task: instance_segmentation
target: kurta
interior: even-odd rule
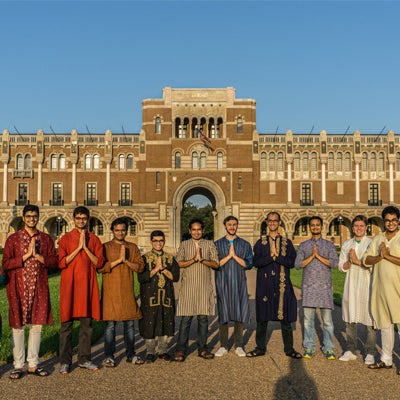
[[[331,269],[338,267],[338,256],[334,244],[326,239],[320,238],[316,240],[312,238],[302,243],[299,246],[295,262],[295,269],[302,269],[302,307],[334,309],[333,296],[332,276]],[[325,266],[322,262],[315,258],[304,268],[302,268],[302,261],[312,255],[314,244],[316,244],[318,253],[323,257],[329,260],[330,266]]]
[[[343,243],[339,259],[339,270],[346,273],[345,281],[342,300],[342,317],[344,322],[351,323],[361,323],[367,326],[373,326],[372,316],[370,312],[370,305],[371,279],[372,269],[352,264],[349,270],[343,270],[343,265],[350,260],[349,254],[351,249],[355,250],[358,259],[361,260],[371,242],[371,238],[364,236],[359,243],[354,239],[350,239]]]
[[[162,266],[172,274],[174,280],[171,280],[160,271],[150,278],[150,273],[155,267],[158,256],[154,251],[150,251],[143,256],[145,264],[143,272],[138,275],[140,286],[141,309],[143,317],[139,322],[139,328],[141,336],[145,339],[152,339],[158,336],[173,336],[175,332],[175,299],[173,282],[179,281],[180,271],[179,266],[173,256],[164,252],[160,256],[162,259]]]
[[[79,252],[69,265],[66,264],[66,257],[74,251],[78,247],[80,238],[80,233],[77,229],[73,229],[72,231],[62,236],[59,242],[59,266],[61,269],[60,292],[60,319],[62,323],[74,319],[87,317],[100,320],[100,304],[99,291],[96,273],[96,269],[102,266],[104,262],[103,247],[98,237],[90,232],[86,231],[86,245],[98,260],[96,265],[93,264],[83,249]]]
[[[136,320],[141,318],[142,316],[137,303],[134,288],[134,270],[126,264],[120,264],[111,269],[111,263],[120,257],[120,243],[112,240],[104,244],[105,265],[97,271],[102,274],[102,295],[101,297],[102,319],[108,321],[115,321]],[[132,263],[138,264],[138,273],[142,272],[144,267],[144,263],[139,249],[136,244],[124,241],[126,255],[126,259]]]
[[[215,271],[215,278],[217,301],[217,310],[219,323],[223,324],[232,321],[242,322],[250,324],[250,313],[248,297],[246,270],[252,268],[253,257],[250,243],[243,239],[236,237],[231,244],[226,237],[223,237],[214,243],[218,251],[219,260],[223,259],[229,254],[230,246],[233,245],[236,255],[244,260],[246,267],[244,268],[232,258],[226,263]]]
[[[9,325],[13,328],[19,328],[27,324],[45,325],[54,323],[51,308],[48,281],[47,268],[57,268],[58,262],[54,247],[54,243],[50,236],[42,232],[36,231],[35,235],[36,239],[36,251],[44,257],[44,264],[43,264],[31,257],[24,262],[22,260],[23,255],[27,252],[32,236],[24,229],[22,229],[11,235],[6,241],[3,254],[3,268],[6,274],[6,288],[9,305]]]
[[[380,262],[374,265],[371,299],[371,312],[374,322],[374,326],[378,329],[388,328],[391,324],[400,323],[400,266],[394,264],[383,258]],[[377,234],[373,239],[367,251],[364,255],[363,262],[366,266],[365,259],[369,256],[376,256],[380,254],[379,247],[380,243],[384,243],[389,248],[390,254],[396,257],[400,257],[400,230],[389,242],[383,233]]]
[[[275,245],[279,253],[278,257],[275,258],[271,257],[270,243],[274,238],[268,236],[258,240],[254,246],[254,253],[253,264],[257,269],[256,294],[256,316],[257,322],[278,321],[283,320],[287,322],[293,322],[297,320],[297,301],[290,278],[290,269],[294,267],[294,263],[296,256],[296,252],[291,241],[279,235],[275,239]]]
[[[181,283],[178,296],[177,316],[215,315],[215,295],[213,285],[213,270],[199,262],[197,262],[186,268],[181,268]],[[196,254],[196,245],[193,239],[183,241],[179,247],[176,259],[178,262],[193,259]],[[201,239],[197,242],[201,250],[202,258],[213,261],[218,262],[218,255],[217,250],[213,242],[209,240]]]

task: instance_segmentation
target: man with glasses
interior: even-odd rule
[[[172,361],[172,357],[168,353],[168,337],[172,337],[175,332],[175,302],[174,287],[173,283],[178,281],[180,274],[179,265],[172,255],[164,251],[165,239],[165,235],[161,230],[156,230],[151,233],[150,237],[152,249],[143,256],[145,264],[143,272],[138,275],[140,286],[141,309],[143,317],[139,322],[140,335],[145,339],[146,347],[146,363],[150,363],[156,361],[155,340],[158,339],[158,358],[167,361]]]
[[[25,326],[29,324],[28,352],[26,361],[28,362],[28,374],[33,374],[40,377],[48,376],[48,371],[38,366],[41,335],[43,325],[53,324],[53,318],[51,310],[48,282],[47,268],[57,268],[58,262],[54,247],[54,243],[50,236],[38,230],[37,225],[39,218],[39,208],[35,205],[26,205],[23,210],[23,228],[7,238],[4,249],[2,262],[6,277],[6,288],[9,305],[9,324],[12,329],[14,369],[10,374],[10,379],[18,379],[22,377],[25,360],[25,341],[24,336]]]
[[[368,366],[371,369],[387,369],[392,368],[393,360],[393,352],[395,336],[394,327],[396,323],[399,330],[400,326],[400,296],[399,292],[400,284],[400,239],[399,224],[400,212],[398,208],[394,206],[388,206],[383,209],[382,214],[382,218],[384,222],[385,231],[376,235],[373,239],[368,249],[363,258],[363,264],[367,267],[374,267],[371,300],[371,311],[375,328],[381,330],[382,350],[380,360]]]
[[[296,359],[302,358],[301,354],[296,351],[293,346],[293,333],[292,322],[297,321],[297,303],[290,277],[290,269],[294,267],[296,253],[292,242],[288,239],[279,234],[279,227],[281,223],[280,215],[274,211],[267,213],[266,221],[268,229],[268,234],[259,239],[254,246],[254,251],[253,264],[257,269],[256,296],[256,317],[257,321],[256,336],[256,349],[247,353],[247,357],[255,357],[264,355],[266,352],[266,334],[269,321],[280,321],[285,354],[289,357]]]
[[[352,221],[353,238],[344,242],[341,249],[339,260],[339,270],[346,273],[346,277],[344,286],[342,304],[342,317],[346,324],[346,335],[347,349],[343,355],[338,359],[341,361],[349,361],[356,360],[356,354],[358,338],[358,324],[364,324],[367,333],[364,348],[366,353],[365,364],[371,365],[375,362],[374,357],[376,338],[376,332],[373,328],[373,322],[370,310],[370,291],[372,270],[364,266],[361,259],[371,243],[371,238],[366,236],[367,224],[368,222],[366,217],[362,215],[357,215]]]
[[[115,351],[115,333],[117,321],[122,321],[123,325],[126,357],[126,361],[141,366],[144,362],[140,357],[135,355],[135,340],[134,321],[140,319],[142,316],[135,297],[134,282],[135,277],[134,272],[139,273],[143,271],[144,263],[137,245],[131,242],[125,240],[127,233],[128,224],[126,219],[122,218],[116,218],[111,225],[111,230],[113,234],[113,239],[104,244],[105,265],[98,270],[102,275],[102,295],[101,299],[102,313],[102,318],[106,323],[104,334],[104,346],[105,358],[103,362],[103,366],[108,367],[115,367],[114,355]]]
[[[74,209],[73,214],[75,229],[61,237],[59,244],[59,265],[61,269],[60,292],[60,318],[61,322],[60,339],[60,367],[59,372],[64,375],[70,372],[72,361],[72,331],[74,319],[79,321],[78,366],[82,368],[94,371],[99,369],[91,360],[92,319],[100,320],[100,301],[96,270],[104,264],[103,247],[98,237],[88,230],[90,211],[85,207],[79,206]]]
[[[334,347],[334,328],[332,318],[332,311],[334,307],[333,299],[332,268],[337,268],[339,261],[335,246],[332,242],[322,238],[323,219],[318,216],[312,216],[309,220],[309,227],[311,234],[311,238],[301,243],[299,246],[295,262],[295,269],[303,269],[302,278],[302,304],[304,316],[303,336],[304,358],[311,359],[315,354],[315,340],[314,336],[315,328],[315,319],[316,309],[319,308],[323,322],[323,343],[322,350],[327,360],[335,360]]]

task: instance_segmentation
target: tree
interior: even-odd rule
[[[214,219],[212,213],[213,207],[209,204],[201,208],[187,200],[184,205],[182,210],[181,217],[181,237],[183,241],[191,237],[188,232],[189,228],[189,223],[192,219],[196,218],[202,220],[204,224],[204,230],[203,237],[207,239],[214,240]]]

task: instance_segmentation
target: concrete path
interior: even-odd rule
[[[43,362],[52,372],[51,376],[44,378],[25,376],[20,381],[11,381],[7,378],[13,365],[0,366],[0,393],[1,399],[116,399],[247,399],[284,399],[288,400],[311,399],[343,400],[348,399],[400,399],[400,376],[396,375],[396,369],[373,371],[368,369],[363,363],[361,356],[354,362],[327,361],[319,351],[313,360],[293,360],[284,355],[279,323],[271,323],[268,332],[268,352],[266,356],[251,359],[237,357],[232,349],[226,357],[204,360],[198,357],[193,340],[191,341],[190,354],[184,363],[167,363],[161,360],[151,364],[136,366],[126,363],[123,354],[123,343],[122,336],[118,335],[117,350],[117,367],[113,369],[102,368],[97,373],[78,369],[75,360],[72,373],[66,376],[58,375],[58,361],[55,357]],[[255,271],[248,271],[249,294],[251,294],[252,324],[245,329],[246,351],[255,347],[255,312],[254,301]],[[341,310],[338,306],[334,312],[336,354],[341,355],[345,338],[344,325],[341,319]],[[215,351],[219,348],[217,319],[213,316],[210,320],[210,345]],[[300,322],[302,318],[300,307],[299,318],[295,331],[295,349],[302,351],[301,342],[302,338]],[[103,358],[103,345],[101,340],[93,349],[93,361],[101,365]],[[137,334],[137,349],[144,357],[144,341]],[[316,328],[319,340],[322,336],[321,323],[317,322]],[[400,368],[400,359],[397,354],[394,360]],[[191,339],[195,338],[195,322],[191,334]],[[400,349],[397,337],[395,349]],[[175,344],[175,338],[171,343],[172,351]],[[300,299],[300,290],[295,291]]]

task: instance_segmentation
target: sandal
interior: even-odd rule
[[[262,351],[256,348],[256,349],[253,350],[247,353],[246,352],[246,357],[255,357],[264,356],[265,354],[266,353]]]
[[[115,367],[115,362],[112,357],[107,357],[103,362],[102,364],[104,367],[111,368]]]
[[[294,359],[301,359],[302,357],[302,355],[300,353],[293,349],[291,352],[286,354],[286,356],[290,357]]]
[[[174,358],[174,361],[179,362],[184,362],[185,360],[185,353],[182,351],[176,351]]]
[[[132,359],[132,363],[134,363],[136,365],[142,365],[144,364],[144,360],[139,356],[137,356],[135,355]]]
[[[198,356],[204,359],[212,359],[214,358],[214,354],[210,352],[206,349],[201,350],[198,354]]]
[[[27,373],[33,375],[41,377],[45,377],[49,375],[48,371],[41,367],[39,367],[32,371],[28,369]]]
[[[12,380],[16,380],[20,379],[23,375],[23,371],[20,369],[15,369],[10,372],[10,374],[9,378]]]

